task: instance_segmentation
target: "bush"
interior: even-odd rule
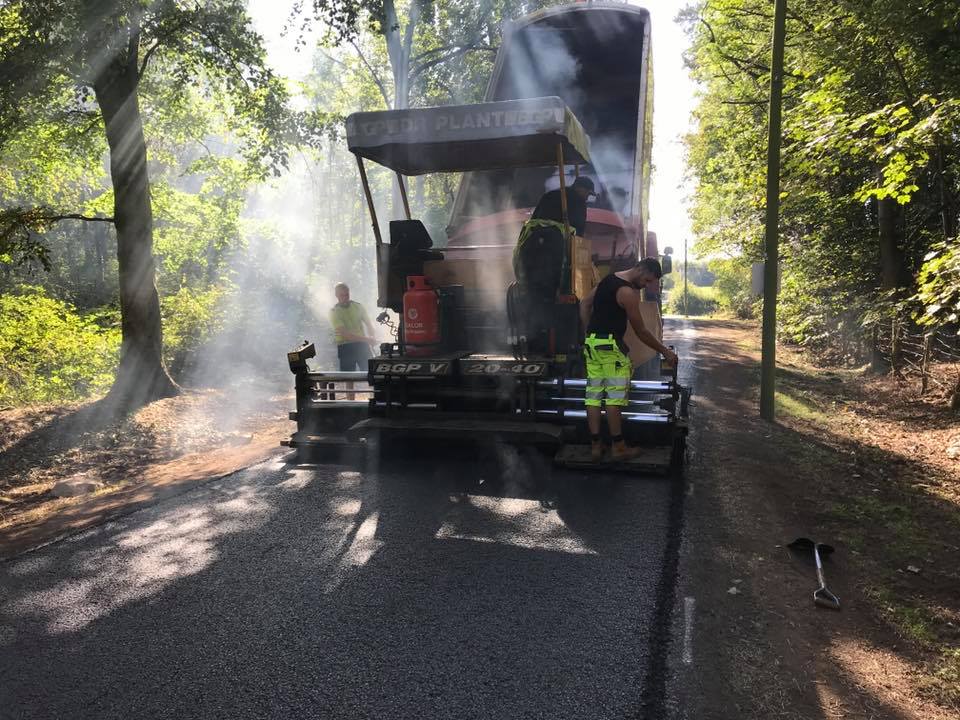
[[[0,403],[21,404],[78,400],[107,390],[113,381],[119,356],[120,330],[112,321],[113,313],[80,315],[74,306],[47,296],[43,288],[32,286],[19,286],[13,293],[0,296]]]
[[[669,294],[663,308],[665,314],[687,314],[696,316],[713,314],[718,308],[717,291],[712,287],[702,287],[690,283],[687,287],[688,296],[686,309],[684,305],[684,296],[683,283],[679,281]]]
[[[202,291],[186,287],[161,299],[161,310],[163,322],[164,359],[168,369],[175,378],[181,378],[198,359],[200,350],[223,328],[226,314],[223,301],[228,289],[220,286],[214,286]]]
[[[714,286],[719,307],[741,319],[755,318],[758,302],[752,293],[751,265],[742,258],[713,259],[709,263],[710,270],[715,276]]]
[[[923,312],[918,313],[918,322],[927,325],[954,324],[960,322],[960,248],[955,238],[951,243],[944,242],[934,245],[925,258],[918,277],[918,291],[915,299],[923,306]]]
[[[863,325],[865,318],[873,318],[872,322],[893,312],[893,299],[872,293],[863,293],[858,296],[830,288],[829,283],[833,276],[825,274],[822,279],[806,277],[797,272],[789,272],[785,270],[777,309],[778,337],[780,341],[805,347],[822,358],[837,362],[860,363],[863,359]]]

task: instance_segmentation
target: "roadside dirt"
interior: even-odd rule
[[[870,378],[846,369],[810,367],[799,354],[781,350],[777,423],[758,419],[759,333],[755,325],[736,321],[698,320],[697,362],[704,368],[692,413],[694,432],[688,490],[686,538],[682,552],[680,602],[695,603],[692,662],[678,670],[688,718],[881,718],[895,720],[944,720],[960,716],[960,581],[957,562],[960,539],[960,461],[945,454],[960,425],[944,406],[918,397],[891,377]],[[829,587],[842,599],[840,612],[814,607],[812,595],[816,582],[812,558],[792,553],[785,545],[800,535],[831,544],[837,550],[824,566]]]
[[[292,397],[264,395],[252,387],[227,391],[189,392],[175,398],[158,401],[131,415],[119,418],[107,411],[99,400],[70,406],[41,406],[0,411],[0,558],[10,556],[183,490],[203,481],[229,474],[280,452],[279,440],[290,435],[293,424],[285,418],[293,403]],[[96,490],[76,497],[56,498],[52,488],[63,480],[96,482]]]

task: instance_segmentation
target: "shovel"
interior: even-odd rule
[[[821,543],[816,543],[812,540],[807,538],[798,538],[787,546],[792,549],[799,551],[813,551],[819,585],[814,594],[814,600],[816,605],[836,610],[840,610],[840,600],[826,587],[820,555],[827,556],[834,552],[833,546]]]

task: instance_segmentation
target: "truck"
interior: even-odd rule
[[[646,227],[650,164],[651,120],[650,25],[647,11],[620,3],[592,2],[549,8],[507,25],[484,102],[479,104],[354,113],[346,119],[347,148],[355,155],[375,237],[378,304],[400,317],[396,341],[382,344],[365,373],[323,372],[308,366],[316,348],[309,341],[287,354],[295,378],[297,431],[284,444],[302,451],[368,449],[394,437],[409,440],[490,440],[536,445],[554,453],[558,463],[574,467],[589,467],[579,304],[605,274],[633,265],[639,257],[657,254]],[[627,469],[634,471],[675,471],[683,464],[689,391],[678,383],[676,372],[653,357],[657,376],[632,380],[624,435],[648,450]],[[561,226],[538,230],[539,255],[518,251],[517,238],[539,197],[550,188],[564,190],[579,177],[589,177],[601,192],[589,209],[583,237],[572,232],[565,204]],[[430,173],[462,174],[445,240],[436,243],[421,221],[411,216],[405,178]],[[405,217],[390,221],[384,238],[367,177],[365,160],[394,171]],[[633,364],[650,363],[654,352],[628,335]],[[656,301],[640,303],[648,328],[661,328]],[[350,400],[339,384],[366,382],[366,398]]]

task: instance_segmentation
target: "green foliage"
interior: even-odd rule
[[[563,0],[530,1],[514,0],[448,0],[444,2],[421,0],[399,3],[394,0],[312,0],[313,19],[321,22],[328,29],[326,45],[345,48],[349,42],[354,52],[334,53],[334,60],[345,69],[361,70],[368,88],[388,107],[478,102],[482,98],[498,47],[503,21],[546,7],[562,4]]]
[[[48,271],[51,267],[48,247],[34,234],[39,230],[46,229],[50,223],[45,219],[50,211],[46,208],[33,208],[13,207],[0,210],[0,265],[23,266],[35,261]]]
[[[711,286],[715,283],[716,277],[708,261],[699,261],[690,261],[686,263],[678,262],[676,267],[680,272],[681,277],[685,272],[690,283],[705,287]]]
[[[19,286],[14,293],[0,295],[0,403],[19,404],[81,399],[106,390],[112,382],[118,360],[120,337],[116,314],[82,315],[71,305],[48,296],[43,289],[35,286]]]
[[[295,140],[311,142],[327,121],[321,112],[295,114],[286,107],[287,87],[267,66],[262,40],[250,23],[243,0],[184,3],[177,0],[125,0],[89,3],[84,0],[15,0],[0,11],[0,75],[15,79],[0,88],[0,270],[0,292],[26,280],[42,282],[52,295],[87,309],[116,304],[120,265],[115,261],[117,243],[160,257],[157,282],[163,293],[176,295],[184,286],[200,296],[222,281],[228,255],[241,244],[240,218],[250,185],[286,167],[288,145]],[[117,162],[110,168],[101,102],[112,94],[135,93],[137,112],[126,116],[120,134],[125,145],[137,153],[141,121],[148,149],[146,158],[125,158],[129,164],[148,163],[152,188],[129,183],[116,187],[116,195],[137,218],[116,229],[113,224]],[[126,303],[123,327],[151,325],[158,318],[141,303]],[[187,342],[200,331],[184,330],[190,322],[201,328],[204,321],[192,315],[170,334]],[[125,202],[120,191],[133,187],[142,203]],[[148,231],[123,238],[123,230],[140,224]],[[150,333],[131,334],[132,342]],[[152,275],[136,281],[152,284]],[[173,348],[175,358],[186,345]],[[152,219],[143,209],[151,203]],[[37,277],[38,265],[47,273]]]
[[[161,310],[163,317],[164,339],[164,358],[168,368],[175,377],[181,376],[190,363],[192,356],[202,356],[203,349],[224,326],[226,318],[226,309],[223,303],[229,289],[223,286],[213,286],[203,290],[196,290],[186,287],[162,299]]]
[[[49,235],[65,214],[93,215],[90,202],[106,191],[109,179],[105,174],[102,159],[107,148],[98,112],[77,111],[73,113],[52,113],[47,117],[38,117],[30,124],[10,131],[0,146],[0,265],[28,266],[35,261],[49,271],[54,260]],[[56,99],[68,106],[75,98],[70,90]]]
[[[960,4],[915,0],[842,0],[836,3],[797,0],[790,5],[785,73],[780,237],[783,289],[779,319],[784,338],[855,354],[859,329],[871,316],[894,309],[887,298],[910,296],[912,287],[887,295],[891,277],[907,283],[919,272],[932,245],[956,236],[960,189],[960,155],[956,141],[960,115]],[[687,141],[689,163],[698,186],[692,211],[698,255],[742,258],[744,264],[761,259],[764,228],[767,113],[771,25],[770,3],[759,0],[710,0],[681,13],[693,42],[687,61],[703,89],[696,114],[697,128]],[[918,281],[926,291],[921,302],[935,310],[925,317],[939,323],[951,316],[949,282],[933,279],[950,265],[945,255]],[[888,198],[896,201],[888,244],[881,249],[877,202]]]
[[[220,101],[229,103],[228,112],[247,157],[265,172],[277,172],[287,163],[286,144],[299,135],[305,121],[287,110],[285,85],[267,68],[261,37],[252,29],[243,0],[212,0],[202,3],[184,3],[177,0],[122,0],[92,3],[81,0],[15,0],[0,16],[0,36],[8,41],[0,45],[0,76],[18,78],[19,82],[5,84],[0,95],[0,140],[45,117],[96,124],[97,113],[91,92],[101,74],[109,69],[109,60],[139,46],[139,80],[147,92],[141,101],[149,116],[151,86],[158,87],[147,71],[159,65],[168,102],[180,94],[206,86],[212,79],[220,84]]]
[[[297,139],[309,140],[323,119],[319,112],[298,116],[288,110],[286,86],[266,65],[262,37],[251,27],[244,0],[210,0],[188,4],[177,0],[115,0],[107,3],[82,0],[13,0],[0,14],[0,76],[14,80],[0,85],[0,147],[12,138],[28,137],[42,160],[51,154],[42,138],[47,128],[69,127],[71,137],[100,129],[110,148],[110,177],[114,197],[105,192],[53,193],[66,209],[49,213],[40,186],[20,185],[19,176],[29,177],[29,170],[13,169],[14,187],[0,190],[0,210],[9,210],[0,219],[0,262],[25,265],[33,255],[49,270],[47,244],[34,241],[33,235],[49,230],[44,224],[67,218],[87,219],[78,206],[79,200],[103,213],[113,201],[118,254],[127,260],[116,265],[120,283],[129,289],[121,305],[123,341],[119,370],[131,406],[176,391],[162,363],[160,318],[153,262],[153,217],[150,184],[157,171],[150,159],[175,167],[185,138],[203,146],[213,126],[196,120],[216,117],[214,108],[220,109],[227,154],[243,153],[251,178],[278,174],[287,164],[287,144]],[[154,142],[152,157],[144,131],[157,119],[170,121],[160,134],[173,142]],[[205,258],[208,282],[214,274],[224,241],[217,239],[213,256]],[[213,202],[223,214],[239,214],[238,204]],[[56,160],[41,162],[43,174],[59,180],[53,170]],[[102,280],[104,273],[103,242],[96,247]],[[44,213],[39,222],[30,223],[31,207]],[[195,113],[201,98],[207,99],[206,113]],[[235,193],[215,193],[215,198],[235,198]],[[202,212],[191,212],[190,220],[202,219]],[[18,198],[25,188],[33,197]]]
[[[960,320],[960,245],[955,241],[951,243],[937,243],[925,258],[918,277],[918,290],[915,299],[922,307],[922,312],[918,314],[917,320],[924,325],[957,324]]]
[[[355,281],[359,299],[367,302],[374,291],[370,228],[353,156],[346,150],[341,121],[350,111],[387,108],[400,100],[422,106],[481,100],[498,49],[502,21],[553,3],[512,0],[429,2],[317,2],[314,7],[334,31],[349,28],[350,41],[317,49],[314,74],[303,83],[307,109],[296,113],[285,106],[288,83],[267,68],[261,41],[248,21],[244,0],[185,3],[178,0],[124,0],[95,4],[80,0],[15,0],[0,7],[0,76],[19,79],[0,88],[0,293],[19,298],[24,282],[44,288],[31,291],[87,320],[107,313],[114,323],[118,304],[117,238],[109,152],[95,86],[100,60],[124,56],[138,44],[136,93],[147,146],[153,228],[152,241],[164,334],[164,358],[174,375],[190,383],[201,355],[245,346],[244,362],[259,369],[275,364],[276,353],[324,321],[334,279]],[[410,202],[441,246],[459,176],[451,175],[410,179]],[[370,182],[379,208],[391,208],[395,181],[392,173],[369,168]],[[4,366],[15,367],[30,363],[16,354]],[[286,155],[293,139],[301,143],[297,155]],[[395,53],[406,40],[409,25],[408,56]],[[274,178],[289,162],[292,176]],[[386,21],[390,6],[397,23]]]
[[[734,258],[710,260],[708,267],[715,277],[713,286],[719,308],[742,319],[754,318],[756,311],[756,300],[752,292],[752,281],[751,266],[740,257]]]
[[[669,294],[663,308],[664,313],[681,315],[686,314],[696,316],[711,315],[716,312],[719,306],[718,296],[715,288],[699,286],[688,282],[686,301],[682,282],[678,282],[674,288]]]
[[[312,0],[313,16],[331,30],[315,56],[315,70],[305,82],[306,92],[314,111],[332,120],[354,111],[481,102],[492,70],[504,21],[544,7],[559,4],[558,0],[523,2],[516,0],[450,0],[441,3],[422,0],[400,3],[389,0]],[[447,225],[460,174],[422,176],[412,181],[410,202],[415,215],[423,220],[438,247],[445,245]],[[339,127],[333,127],[329,137],[318,141],[325,157],[330,153],[345,156],[345,165],[356,164],[339,139]],[[370,174],[378,204],[390,194],[391,176]]]

